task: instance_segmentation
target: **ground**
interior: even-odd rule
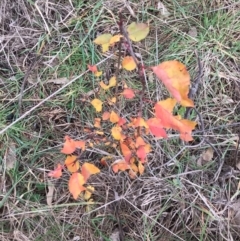
[[[240,51],[240,0],[187,0],[160,1],[140,0],[120,1],[100,0],[96,1],[72,0],[59,0],[39,1],[24,0],[14,1],[0,0],[0,129],[0,168],[0,240],[5,241],[13,240],[20,241],[113,240],[179,241],[177,240],[206,241],[240,240],[239,183],[240,172],[238,146],[239,135]],[[100,145],[86,151],[83,158],[101,168],[101,173],[92,177],[89,182],[94,186],[93,203],[87,203],[81,198],[74,200],[68,190],[67,183],[70,174],[65,173],[62,179],[52,180],[47,175],[59,162],[63,162],[65,157],[60,152],[66,134],[76,139],[85,139],[84,127],[93,128],[94,118],[99,116],[89,102],[95,95],[98,90],[98,82],[91,73],[87,72],[87,64],[98,64],[106,76],[111,76],[116,70],[117,58],[111,51],[104,53],[92,41],[101,33],[118,33],[117,21],[121,11],[126,25],[134,21],[148,23],[151,30],[149,36],[145,40],[134,44],[134,50],[147,66],[154,66],[164,61],[176,59],[185,64],[191,75],[192,86],[199,80],[199,84],[194,100],[196,111],[189,116],[199,124],[193,134],[194,141],[186,144],[180,140],[178,134],[169,131],[169,139],[145,138],[152,146],[152,151],[149,155],[144,174],[132,181],[126,172],[116,174],[108,167],[100,166],[100,160],[103,155],[115,151]],[[167,97],[169,93],[150,71],[146,73],[147,95],[153,101],[161,100]],[[125,101],[118,109],[122,116],[127,117],[137,114],[137,104],[133,101]],[[137,72],[121,72],[121,76],[131,88],[140,89]],[[146,102],[143,107],[145,116],[151,111],[149,106]],[[48,200],[51,189],[50,205]]]

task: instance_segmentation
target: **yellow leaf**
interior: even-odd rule
[[[73,173],[73,172],[77,172],[79,170],[80,166],[78,159],[77,161],[77,156],[73,155],[71,156],[67,156],[67,158],[65,160],[65,164],[68,170],[69,171]]]
[[[138,162],[138,170],[140,175],[142,175],[145,169],[145,168],[141,162]]]
[[[118,34],[116,35],[114,35],[110,40],[110,45],[112,45],[116,43],[117,42],[119,42],[122,36],[123,35]]]
[[[97,99],[93,99],[91,102],[91,103],[98,113],[99,112],[102,110],[102,104],[103,104],[101,100]]]
[[[152,67],[153,71],[156,75],[163,83],[174,98],[175,99],[183,106],[187,107],[191,107],[195,106],[192,100],[188,98],[188,96],[190,85],[190,75],[186,67],[183,63],[180,62],[175,60],[170,60],[172,61],[166,61],[162,63],[157,66]]]
[[[112,77],[111,77],[109,81],[109,85],[106,85],[102,80],[100,83],[101,88],[105,89],[103,90],[108,90],[110,88],[116,86],[117,81],[116,83],[116,77],[114,76]]]
[[[109,87],[112,87],[116,86],[117,82],[116,80],[116,76],[114,76],[110,78],[109,83]]]
[[[85,184],[85,181],[83,175],[81,175],[81,174],[77,172],[72,174],[69,180],[68,187],[69,187],[69,191],[73,196],[74,199],[77,199],[80,193],[86,189],[83,185]]]
[[[86,190],[84,194],[84,198],[83,196],[84,200],[88,201],[91,197],[92,195],[92,194],[94,191],[95,190],[94,187],[89,185],[89,186],[86,187]]]
[[[138,23],[135,22],[131,23],[127,28],[127,32],[128,30],[129,37],[132,41],[136,41],[137,42],[143,40],[141,39],[145,39],[149,32],[149,27],[148,25],[143,23]]]
[[[123,68],[129,71],[131,71],[135,69],[136,68],[136,64],[133,58],[134,57],[128,56],[127,56],[122,60],[122,64]]]
[[[116,123],[120,120],[119,119],[118,113],[117,115],[113,110],[110,114],[110,122],[115,123]]]
[[[109,86],[107,85],[102,81],[99,83],[102,89],[107,90],[109,89]]]
[[[110,34],[105,34],[98,36],[94,41],[94,43],[102,46],[102,51],[103,53],[109,50],[110,40],[112,37],[112,35]]]
[[[100,77],[102,75],[102,71],[98,71],[93,74],[97,77]]]
[[[122,128],[118,126],[114,126],[116,127],[113,127],[111,131],[112,135],[115,140],[121,140],[122,138],[122,132],[121,134]]]

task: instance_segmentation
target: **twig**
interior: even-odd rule
[[[197,51],[195,51],[196,59],[197,57],[198,69],[198,74],[191,87],[189,92],[188,97],[193,100],[198,90],[201,79],[203,72],[203,70],[201,62]],[[190,111],[193,109],[190,107],[188,107],[184,116],[185,119],[187,119],[190,113]]]
[[[126,41],[128,46],[128,50],[134,61],[137,66],[139,77],[142,85],[142,89],[140,95],[140,110],[138,116],[140,117],[142,116],[143,102],[143,97],[145,92],[146,86],[144,75],[144,66],[138,61],[136,56],[133,50],[132,43],[128,35],[128,34],[123,25],[123,21],[121,13],[119,15],[119,26],[120,32],[124,37]],[[140,132],[140,129],[137,131]]]

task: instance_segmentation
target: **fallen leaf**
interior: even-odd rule
[[[45,82],[46,83],[53,83],[59,85],[63,85],[69,83],[71,79],[65,78],[67,77],[61,77],[63,78],[50,79]]]
[[[6,170],[8,171],[14,168],[15,168],[16,162],[17,164],[16,148],[16,144],[14,142],[10,142],[8,145],[8,147],[5,153],[5,154],[4,158],[6,162],[5,165]]]
[[[197,28],[193,26],[194,27],[190,27],[188,34],[190,36],[194,38],[196,38],[198,36],[197,29]]]
[[[69,188],[69,192],[74,196],[72,197],[76,200],[82,191],[86,190],[86,189],[83,185],[85,184],[85,180],[82,174],[76,172],[72,174],[69,180],[68,186]]]
[[[48,192],[46,196],[46,201],[48,206],[52,206],[52,203],[54,191],[55,188],[53,183],[49,180],[48,180],[47,184],[48,182]]]
[[[137,42],[142,40],[145,39],[149,32],[149,30],[150,30],[148,25],[143,23],[138,23],[134,22],[132,23],[127,27],[127,31],[129,35],[129,37],[132,41],[136,41]]]
[[[123,96],[128,99],[131,99],[135,97],[135,94],[133,90],[129,88],[125,88],[123,92],[122,93]]]
[[[99,112],[102,110],[102,104],[103,104],[101,100],[97,99],[93,99],[91,102],[91,103],[98,113]]]
[[[172,61],[167,61],[162,63],[157,66],[152,67],[153,71],[156,75],[164,84],[173,97],[183,106],[188,107],[193,107],[194,105],[192,100],[188,98],[189,89],[190,83],[190,76],[185,66],[185,65],[178,61],[174,60]]]
[[[62,176],[62,172],[63,166],[60,164],[58,164],[56,169],[53,170],[48,173],[49,178],[50,177],[59,178]]]
[[[204,165],[209,162],[213,159],[213,156],[214,152],[212,148],[211,147],[209,148],[202,153],[201,157],[197,160],[197,164],[200,166]]]
[[[122,63],[122,67],[127,70],[130,71],[134,70],[135,68],[136,70],[136,64],[133,58],[134,57],[128,56],[127,56],[123,58]]]
[[[101,128],[101,118],[95,118],[95,120],[94,127],[99,128]]]
[[[68,170],[69,171],[73,173],[73,172],[77,172],[79,170],[80,166],[78,159],[77,161],[77,156],[73,155],[69,156],[68,155],[66,159],[65,160],[65,164]]]
[[[99,167],[98,169],[94,164],[93,164],[85,162],[82,166],[81,170],[81,174],[83,175],[85,182],[86,182],[91,175],[95,174],[100,173]]]
[[[160,12],[162,16],[167,17],[171,14],[169,12],[163,3],[162,2],[158,2],[157,7],[157,8]]]

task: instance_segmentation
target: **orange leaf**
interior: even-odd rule
[[[49,178],[50,177],[59,178],[62,176],[62,172],[63,166],[60,164],[58,164],[56,169],[53,170],[48,173]]]
[[[138,136],[136,139],[136,147],[138,148],[140,146],[145,146],[146,144],[142,137]]]
[[[193,121],[182,119],[184,120],[180,120],[178,116],[173,116],[172,113],[167,110],[162,106],[161,102],[158,102],[155,106],[155,111],[156,117],[160,119],[163,127],[166,128],[171,128],[180,132],[180,138],[185,141],[189,141],[193,140],[192,136],[191,135],[192,131],[195,127],[197,123]]]
[[[120,160],[122,159],[116,161],[112,164],[112,168],[115,173],[117,173],[119,171],[124,171],[130,169],[130,167],[128,163],[124,160]]]
[[[112,135],[115,140],[121,140],[123,137],[122,132],[122,128],[118,126],[116,126],[112,128],[111,133]]]
[[[85,150],[85,142],[83,141],[75,141],[68,136],[65,136],[65,142],[63,147],[61,151],[61,152],[65,154],[72,154],[76,149],[77,148],[81,148],[79,149]]]
[[[101,118],[95,118],[95,120],[94,127],[99,128],[101,128]]]
[[[167,135],[165,130],[164,130],[160,119],[156,118],[150,118],[147,122],[147,123],[152,134],[157,137],[167,138]]]
[[[132,41],[136,41],[136,42],[140,41],[145,38],[146,38],[147,34],[148,36],[149,31],[149,27],[148,25],[143,23],[138,23],[135,22],[131,23],[127,28],[127,32],[128,30],[129,37]]]
[[[79,170],[80,166],[78,159],[77,161],[77,156],[73,155],[71,156],[67,156],[67,158],[65,160],[65,164],[68,170],[69,171],[73,173],[73,172],[77,172]]]
[[[178,61],[174,60],[172,61],[167,61],[162,63],[157,66],[152,67],[153,72],[155,73],[158,78],[162,81],[168,90],[172,95],[182,106],[189,107],[193,107],[194,105],[192,100],[188,98],[189,89],[190,83],[190,76],[185,66],[185,65]]]
[[[102,116],[102,120],[106,121],[107,120],[110,118],[110,113],[108,112],[104,112]]]
[[[128,56],[127,56],[123,58],[122,63],[122,67],[127,70],[130,71],[134,70],[136,68],[136,64],[133,58],[134,57]]]
[[[110,122],[115,123],[117,123],[118,122],[120,118],[119,118],[118,114],[117,114],[113,111],[111,111],[110,116]]]
[[[127,145],[121,142],[120,141],[120,145],[122,154],[123,155],[126,162],[129,163],[130,159],[132,155],[132,153],[130,149],[129,149]]]
[[[127,99],[131,99],[135,97],[135,94],[133,90],[129,88],[125,88],[123,92],[122,93],[123,96]]]
[[[73,196],[74,199],[77,199],[81,192],[85,190],[86,189],[83,185],[85,184],[85,181],[83,175],[77,172],[72,174],[69,180],[68,187],[69,187],[69,191]]]
[[[88,163],[85,162],[82,166],[81,171],[81,172],[83,176],[85,181],[87,181],[90,176],[94,174],[96,174],[100,172],[99,168],[97,168],[94,164]]]
[[[148,126],[148,125],[144,119],[140,117],[132,119],[132,122],[128,125],[131,126],[132,126],[136,128],[139,127],[145,127],[147,130]]]
[[[95,98],[95,99],[92,100],[91,103],[98,113],[99,112],[102,110],[102,104],[103,104],[101,100]]]

